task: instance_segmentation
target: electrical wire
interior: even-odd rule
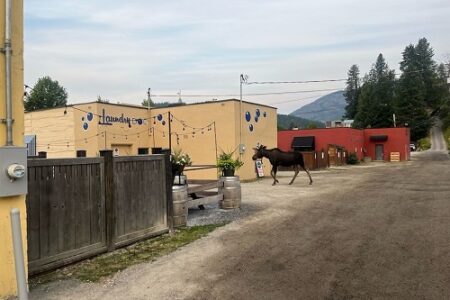
[[[297,81],[263,81],[257,82],[259,81],[251,82],[243,82],[243,84],[248,85],[255,85],[274,84],[295,84],[314,83],[332,82],[336,82],[345,81],[348,79],[328,79],[324,80],[317,80]]]

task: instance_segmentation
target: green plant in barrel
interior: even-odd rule
[[[172,171],[173,175],[181,175],[184,170],[185,166],[190,166],[192,165],[192,161],[190,157],[187,153],[183,153],[181,148],[177,148],[173,150],[173,152],[171,161],[172,165]]]
[[[217,161],[217,166],[220,170],[222,172],[222,176],[234,176],[235,170],[239,169],[244,163],[238,158],[234,159],[234,151],[232,152],[222,152],[219,156],[219,157]]]

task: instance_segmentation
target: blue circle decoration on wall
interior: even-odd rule
[[[86,130],[87,130],[89,126],[88,127],[88,123],[85,122],[83,125],[83,129]]]
[[[251,115],[250,112],[247,111],[245,114],[245,118],[248,123],[251,119]]]
[[[260,111],[257,107],[255,114],[256,112],[256,116],[259,117],[260,117]]]
[[[92,121],[93,119],[93,113],[89,112],[87,115],[87,119],[88,121]]]
[[[256,124],[257,123],[259,119],[258,116],[255,116],[254,121],[255,119]]]
[[[165,125],[167,123],[164,121],[162,121],[162,125]]]
[[[250,124],[249,127],[250,132],[253,132],[254,127],[252,126],[254,125]]]
[[[265,113],[264,111],[263,116],[266,117],[267,115],[266,111]]]
[[[159,122],[160,121],[164,118],[163,117],[162,114],[158,114],[157,118]]]
[[[143,124],[143,120],[141,119],[136,119],[136,121],[138,125],[142,125]]]

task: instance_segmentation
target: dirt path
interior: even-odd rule
[[[430,137],[431,143],[431,150],[434,151],[444,151],[447,149],[447,145],[444,136],[442,132],[442,123],[438,118],[435,122],[434,126],[433,126],[430,131],[431,139]]]
[[[313,173],[314,184],[308,187],[306,175],[300,174],[293,186],[287,185],[292,173],[280,173],[280,184],[272,188],[270,179],[243,185],[244,204],[253,206],[254,212],[251,216],[221,228],[204,238],[152,263],[133,267],[119,274],[107,282],[99,284],[85,284],[69,281],[42,286],[32,292],[31,299],[352,299],[450,299],[450,162],[445,152],[431,152],[414,154],[414,161],[403,163],[373,163],[369,166],[339,168]]]

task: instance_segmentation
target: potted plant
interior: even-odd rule
[[[217,166],[220,170],[222,172],[222,176],[234,176],[235,170],[239,169],[244,163],[238,158],[236,159],[233,158],[234,151],[229,153],[223,152],[220,154],[217,162]]]
[[[174,149],[171,160],[172,168],[172,177],[175,178],[175,176],[179,176],[183,174],[184,169],[186,166],[190,166],[192,165],[192,161],[190,157],[187,153],[183,153],[180,147],[176,149]]]

